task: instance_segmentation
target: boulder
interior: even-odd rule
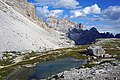
[[[87,53],[87,54],[92,55],[99,57],[103,57],[105,53],[105,50],[100,46],[90,46],[89,48],[88,46]]]

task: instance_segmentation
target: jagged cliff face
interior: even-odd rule
[[[14,9],[21,14],[36,24],[40,27],[44,28],[46,31],[51,32],[52,32],[52,30],[48,27],[47,26],[40,18],[36,16],[34,9],[34,5],[32,3],[28,3],[27,0],[3,0],[3,1]],[[53,33],[54,33],[55,32],[53,32]]]
[[[55,30],[60,31],[66,33],[67,33],[69,29],[76,27],[77,23],[74,23],[69,20],[65,19],[58,19],[54,17],[48,17],[46,21],[46,25],[51,28]]]
[[[96,39],[101,38],[115,38],[113,34],[108,32],[104,33],[99,33],[99,31],[95,28],[94,27],[89,30],[85,30],[73,28],[73,29],[69,31],[68,36],[70,39],[74,40],[74,41],[77,45],[81,45],[90,44],[94,42],[95,42]]]
[[[39,26],[43,28],[47,31],[49,32],[53,32],[54,33],[52,30],[52,29],[49,28],[38,16],[36,16],[34,9],[34,5],[32,3],[28,3],[27,0],[2,0],[5,2],[17,11],[24,16]]]
[[[66,19],[58,19],[54,17],[49,17],[46,22],[46,25],[44,22],[43,23],[41,19],[37,17],[34,11],[34,5],[32,3],[28,3],[27,0],[3,0],[4,2],[13,8],[18,12],[33,22],[39,26],[44,28],[46,30],[50,32],[52,32],[52,29],[57,30],[63,32],[67,32],[69,28],[71,28],[75,27],[76,23],[74,23]]]
[[[34,5],[30,3],[27,2],[27,0],[3,0],[3,1],[13,8],[18,12],[30,20],[38,25],[42,26],[40,25],[42,25],[41,22],[42,22],[36,15],[34,11]]]

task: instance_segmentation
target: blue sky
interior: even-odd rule
[[[50,16],[54,16],[58,18],[66,18],[74,22],[82,23],[84,26],[84,28],[89,29],[92,27],[96,27],[100,32],[111,32],[115,34],[118,33],[120,33],[120,0],[103,0],[105,1],[101,0],[28,0],[28,2],[30,2],[34,4],[35,6],[35,11],[37,15],[38,16],[44,20],[45,20]]]

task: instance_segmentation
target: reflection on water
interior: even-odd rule
[[[44,62],[40,63],[35,66],[35,71],[33,75],[29,76],[29,80],[34,79],[41,79],[46,78],[61,72],[65,70],[68,70],[72,68],[79,67],[84,64],[87,63],[83,60],[78,60],[71,58],[61,58],[63,59],[59,59],[51,61]]]
[[[58,59],[56,60],[43,62],[38,64],[34,67],[28,68],[20,67],[22,68],[17,68],[8,75],[6,80],[33,80],[31,79],[39,80],[43,78],[46,78],[61,72],[65,70],[68,70],[72,68],[79,67],[87,62],[83,60],[78,60],[71,58],[61,58],[63,59]]]

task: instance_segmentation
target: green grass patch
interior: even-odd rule
[[[88,63],[84,65],[84,68],[91,68],[97,65],[98,64],[92,64]]]
[[[82,50],[84,51],[70,51],[66,54],[62,56],[65,57],[71,57],[77,59],[87,59],[89,57],[81,55],[87,51]]]
[[[13,56],[7,53],[4,53],[3,55],[3,59],[0,60],[0,66],[4,66],[9,65],[13,63],[13,59],[17,58],[15,57],[17,56]]]
[[[120,39],[109,39],[109,40],[104,42],[100,44],[98,44],[104,48],[113,48],[120,47]],[[99,41],[101,41],[100,39]]]
[[[117,58],[120,58],[120,50],[118,49],[105,49],[106,53],[112,55],[117,55]]]
[[[15,69],[12,67],[7,67],[0,69],[0,80],[5,80],[5,76],[6,78],[7,76],[8,75]]]

